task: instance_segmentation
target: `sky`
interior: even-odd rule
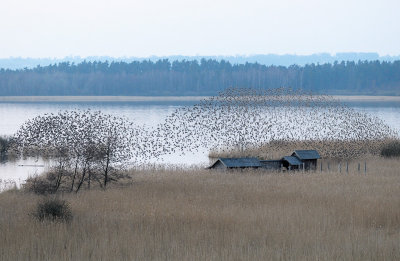
[[[264,54],[292,54],[305,55],[324,52],[334,54],[338,52],[376,52],[382,55],[400,55],[400,0],[248,0],[244,1],[232,0],[153,0],[132,1],[115,0],[111,1],[93,0],[0,0],[0,58],[17,57],[48,58],[60,58],[68,56],[91,56],[138,57],[178,55],[241,55]]]

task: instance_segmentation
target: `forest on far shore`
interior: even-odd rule
[[[290,66],[268,66],[257,63],[233,64],[227,61],[210,59],[174,61],[164,59],[156,61],[149,60],[126,62],[89,62],[85,61],[77,64],[68,62],[64,62],[47,66],[40,66],[30,69],[26,68],[17,70],[5,69],[0,69],[0,96],[39,96],[66,95],[77,96],[92,95],[97,96],[108,95],[112,96],[133,95],[137,96],[214,95],[225,88],[231,87],[271,88],[284,87],[299,88],[317,93],[329,94],[388,95],[400,95],[400,60],[391,62],[380,61],[338,62],[322,64],[310,64],[303,66],[294,65]]]

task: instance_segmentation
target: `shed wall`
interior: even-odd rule
[[[226,169],[225,165],[223,164],[222,163],[222,162],[218,160],[214,165],[212,168],[215,169]]]
[[[277,170],[281,168],[282,162],[277,160],[278,161],[274,161],[270,160],[272,161],[261,161],[262,167],[262,168],[270,170]]]

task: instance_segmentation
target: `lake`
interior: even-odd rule
[[[68,100],[56,99],[56,101],[50,101],[46,98],[32,101],[25,101],[16,99],[12,100],[0,100],[0,136],[13,135],[25,121],[39,115],[50,113],[55,113],[61,110],[87,109],[98,110],[111,115],[122,116],[140,125],[145,125],[150,128],[162,123],[166,117],[172,113],[178,108],[185,106],[191,106],[198,103],[199,97],[153,98],[155,97],[104,99],[100,101],[98,97],[91,99],[82,99],[76,98]],[[366,113],[380,118],[400,134],[400,100],[395,97],[392,99],[361,99],[358,97],[343,97],[344,103],[358,111]],[[0,164],[0,180],[15,180],[18,184],[22,181],[29,175],[39,174],[45,169],[46,163],[36,159],[28,159],[23,161],[19,161],[15,163],[4,163]],[[163,158],[163,163],[169,164],[186,165],[197,164],[195,165],[206,166],[209,162],[206,150],[201,150],[195,154],[177,155],[170,155]]]

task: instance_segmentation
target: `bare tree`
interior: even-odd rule
[[[54,186],[56,191],[64,184],[69,181],[69,191],[79,191],[85,182],[89,189],[92,182],[97,181],[101,187],[106,188],[109,181],[116,181],[122,176],[117,173],[130,161],[134,160],[136,156],[140,155],[135,144],[140,143],[142,130],[123,118],[105,114],[98,111],[85,110],[87,111],[64,111],[54,114],[39,116],[25,123],[20,129],[15,136],[22,155],[39,155],[43,157],[49,157],[53,163],[57,176]]]

